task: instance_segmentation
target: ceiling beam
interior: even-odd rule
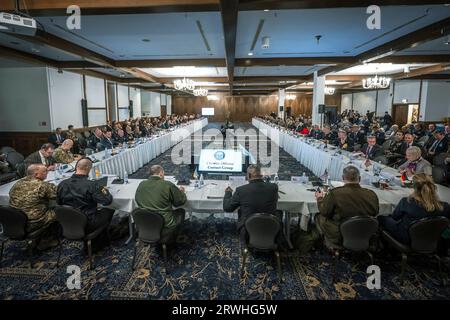
[[[300,66],[322,64],[333,64],[350,63],[354,63],[358,61],[353,57],[299,57],[297,58],[252,58],[236,59],[235,67],[242,67],[265,66]]]
[[[381,6],[406,5],[424,5],[424,0],[378,0],[374,2],[373,0],[361,0],[357,1],[351,0],[302,0],[298,1],[290,0],[240,0],[239,10],[243,11],[248,10],[269,10],[292,9],[309,9],[332,8],[367,7],[374,4]],[[448,0],[431,0],[426,2],[426,4],[444,4],[448,3]]]
[[[226,63],[225,59],[162,59],[160,60],[117,60],[115,64],[118,67],[128,67],[151,68],[165,68],[179,66],[185,66],[208,67],[226,67]]]
[[[396,80],[412,78],[429,74],[444,72],[450,70],[450,64],[436,64],[438,65],[434,65],[415,69],[412,70],[408,73],[403,73],[403,72],[392,75],[392,78]]]
[[[450,18],[447,18],[412,32],[360,54],[355,57],[358,62],[346,65],[345,64],[324,68],[318,72],[319,76],[325,75],[329,73],[341,71],[353,66],[365,62],[363,61],[372,62],[378,62],[378,60],[386,58],[386,56],[390,56],[399,51],[407,49],[444,36],[450,33]]]
[[[188,78],[196,82],[220,82],[218,83],[228,82],[228,78],[226,77],[190,77]],[[162,77],[158,80],[162,83],[173,83],[174,80],[180,79],[180,77]]]
[[[25,9],[31,16],[67,16],[66,10],[69,6],[75,4],[79,6],[83,15],[105,15],[128,14],[159,13],[186,12],[200,12],[219,11],[219,1],[217,0],[121,0],[79,0],[75,1],[71,0],[27,0],[25,1],[19,1],[21,10]],[[15,8],[15,0],[2,0],[0,7],[0,11],[12,12]],[[26,7],[22,4],[26,2]]]
[[[237,76],[234,78],[234,82],[273,82],[292,81],[296,81],[300,82],[309,80],[309,76]]]
[[[220,8],[222,19],[224,38],[225,43],[226,63],[230,93],[231,95],[233,91],[234,70],[235,64],[235,60],[236,38],[237,30],[238,10],[239,0],[220,0]]]
[[[450,54],[440,54],[436,55],[404,55],[396,56],[392,55],[376,60],[377,63],[384,63],[403,64],[426,63],[441,63],[450,62]]]
[[[112,68],[118,70],[116,71],[127,73],[135,77],[152,82],[159,82],[157,78],[152,76],[149,74],[134,68],[120,68],[115,66],[115,61],[98,53],[56,36],[40,29],[38,29],[34,37],[15,34],[13,36],[23,40],[46,45],[60,50],[72,55],[84,58],[85,60],[94,64],[100,67]]]

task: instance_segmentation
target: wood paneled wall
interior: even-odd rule
[[[200,114],[203,107],[212,107],[216,110],[214,117],[210,117],[210,121],[215,122],[224,122],[228,117],[231,121],[240,122],[247,122],[251,121],[252,117],[256,115],[270,114],[272,112],[277,112],[278,102],[278,97],[274,95],[270,96],[218,96],[220,100],[210,101],[205,97],[173,97],[172,102],[172,112],[178,114],[191,113]],[[285,107],[291,107],[291,115],[299,115],[301,114],[311,115],[312,107],[312,94],[299,94],[295,100],[285,101]],[[341,98],[339,93],[332,96],[327,96],[325,101],[327,105],[336,105],[340,107]]]
[[[40,149],[43,144],[48,142],[48,139],[51,133],[39,132],[0,132],[0,146],[9,146],[13,148],[18,152],[25,156],[25,157],[34,152]]]

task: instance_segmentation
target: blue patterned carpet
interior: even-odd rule
[[[240,245],[233,220],[210,217],[202,220],[193,218],[186,223],[175,245],[169,248],[168,275],[164,271],[159,248],[147,247],[142,250],[134,273],[130,268],[133,254],[133,244],[125,245],[123,240],[117,241],[95,255],[95,269],[90,271],[80,244],[66,243],[61,267],[56,269],[57,250],[51,250],[36,256],[35,269],[29,269],[25,250],[18,242],[7,245],[0,275],[0,299],[248,299],[395,299],[449,299],[450,287],[441,287],[434,261],[413,260],[414,271],[410,270],[402,288],[399,283],[399,259],[388,258],[389,263],[382,263],[386,256],[378,255],[375,262],[380,265],[382,271],[381,290],[370,290],[366,288],[366,273],[367,261],[345,256],[337,265],[337,277],[333,282],[334,261],[328,253],[318,251],[301,258],[294,252],[281,254],[284,282],[279,283],[273,257],[265,254],[251,254],[244,277],[240,278]],[[72,264],[81,266],[81,290],[69,290],[66,286],[67,277],[66,268]]]
[[[95,269],[90,272],[81,244],[65,243],[61,268],[56,269],[57,249],[51,250],[36,255],[34,269],[29,269],[26,252],[21,243],[7,243],[0,275],[0,299],[204,299],[246,299],[250,300],[269,299],[279,300],[352,299],[450,299],[450,286],[441,286],[435,262],[429,259],[413,259],[403,287],[399,282],[400,263],[397,255],[390,256],[386,251],[375,255],[375,263],[381,267],[381,290],[369,290],[366,286],[367,257],[344,256],[336,265],[336,279],[332,277],[336,262],[328,253],[320,250],[301,257],[295,252],[282,252],[283,283],[279,283],[273,257],[266,254],[251,254],[247,263],[247,268],[242,279],[240,274],[241,250],[234,220],[211,216],[205,219],[192,218],[185,223],[175,245],[169,248],[168,274],[164,271],[159,248],[146,247],[140,252],[136,270],[132,271],[131,266],[134,244],[125,244],[126,234],[95,255]],[[280,178],[285,179],[308,171],[285,152],[280,149]],[[69,290],[65,284],[69,276],[65,269],[70,265],[78,265],[81,269],[81,290]],[[170,162],[170,150],[148,164],[162,163],[167,175],[176,174],[178,168]],[[144,178],[148,176],[148,165],[134,174],[132,178]],[[445,265],[450,266],[448,258]]]

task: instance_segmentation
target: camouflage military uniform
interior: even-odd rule
[[[53,157],[57,163],[62,163],[66,164],[70,163],[74,161],[74,157],[72,153],[63,149],[60,147],[58,147],[54,152]]]
[[[55,199],[56,199],[56,186],[47,182],[31,177],[25,177],[17,182],[12,188],[9,193],[10,199],[10,206],[22,210],[27,215],[28,219],[27,231],[32,231],[38,229],[55,221],[55,214],[53,210],[49,208],[49,201]]]

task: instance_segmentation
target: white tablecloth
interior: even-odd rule
[[[312,171],[317,176],[322,176],[326,169],[331,180],[342,181],[342,174],[343,170],[347,165],[352,164],[360,168],[361,178],[361,185],[370,186],[375,177],[371,166],[367,172],[364,165],[365,159],[355,159],[351,160],[351,153],[340,150],[341,154],[336,154],[339,149],[330,147],[323,151],[323,143],[312,139],[306,139],[298,135],[294,135],[289,131],[275,127],[271,124],[266,123],[259,119],[253,117],[252,124],[264,134],[270,138],[277,144],[302,164]],[[397,204],[401,198],[411,193],[412,189],[401,188],[400,174],[396,169],[379,164],[376,164],[382,168],[380,176],[391,179],[393,186],[393,190],[389,191],[374,190],[380,198],[385,199],[391,203]],[[441,200],[448,202],[450,198],[450,188],[439,185],[437,185],[439,195]],[[381,215],[384,211],[381,207],[380,211]],[[379,204],[383,204],[381,199]]]

